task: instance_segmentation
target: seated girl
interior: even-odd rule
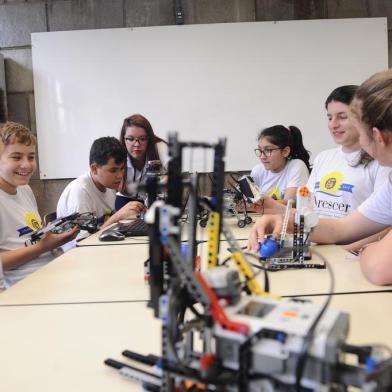
[[[124,176],[119,192],[116,197],[116,210],[120,209],[123,205],[132,200],[145,202],[143,196],[135,189],[138,184],[144,182],[147,176],[149,170],[155,171],[161,173],[163,172],[163,167],[162,156],[167,143],[155,135],[150,122],[143,116],[139,114],[135,114],[124,119],[119,140],[126,148],[128,153],[126,170]]]
[[[297,188],[306,184],[309,174],[309,154],[303,145],[301,132],[297,127],[291,126],[287,128],[282,125],[275,125],[260,132],[258,139],[258,148],[255,149],[256,156],[260,159],[260,163],[252,169],[251,176],[263,193],[282,204],[286,204],[289,199],[295,197]],[[256,206],[255,211],[259,210]]]

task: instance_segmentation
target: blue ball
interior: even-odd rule
[[[260,256],[266,258],[271,257],[277,253],[279,249],[279,244],[276,240],[269,238],[267,238],[261,245],[260,243],[259,252]]]

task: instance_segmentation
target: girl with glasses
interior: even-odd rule
[[[287,128],[282,125],[275,125],[261,131],[258,138],[258,148],[254,149],[256,156],[260,159],[260,163],[251,170],[251,176],[264,194],[281,203],[286,204],[289,198],[295,197],[297,188],[306,184],[309,174],[309,154],[303,145],[301,132],[296,126],[290,126]],[[257,205],[254,209],[257,211]]]
[[[162,170],[162,160],[158,149],[161,149],[161,156],[163,152],[162,146],[166,146],[166,142],[156,136],[150,123],[145,117],[139,114],[135,114],[124,119],[119,140],[125,147],[128,153],[127,161],[127,165],[123,180],[116,198],[116,211],[131,200],[138,200],[144,202],[139,196],[134,186],[144,181],[149,170],[160,173]]]

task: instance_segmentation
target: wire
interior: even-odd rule
[[[297,392],[300,392],[301,388],[301,381],[304,373],[306,362],[308,358],[308,352],[313,339],[316,328],[321,319],[329,305],[330,304],[335,287],[335,278],[330,264],[324,256],[318,252],[313,249],[313,253],[320,257],[327,267],[329,273],[330,279],[330,287],[327,299],[326,300],[318,315],[316,317],[308,332],[304,338],[304,341],[298,358],[295,375],[296,375],[296,381],[295,388]]]
[[[238,179],[234,177],[233,173],[230,173],[229,175],[232,180],[236,183],[237,183],[238,185],[239,181]],[[238,172],[237,174],[239,174]]]

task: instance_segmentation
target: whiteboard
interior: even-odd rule
[[[37,129],[41,179],[74,178],[87,170],[89,149],[93,140],[106,135],[118,136],[124,117],[139,112],[149,119],[156,133],[163,138],[170,131],[178,131],[182,140],[217,142],[218,137],[228,136],[226,170],[250,170],[258,161],[252,150],[257,146],[257,134],[260,129],[276,124],[297,125],[303,132],[305,145],[312,153],[312,159],[320,151],[334,146],[327,127],[324,103],[326,97],[335,87],[345,84],[359,84],[372,74],[388,67],[387,22],[385,18],[236,23],[51,32],[32,33],[32,52]],[[193,170],[203,171],[204,165],[201,158],[192,164],[185,162]]]

